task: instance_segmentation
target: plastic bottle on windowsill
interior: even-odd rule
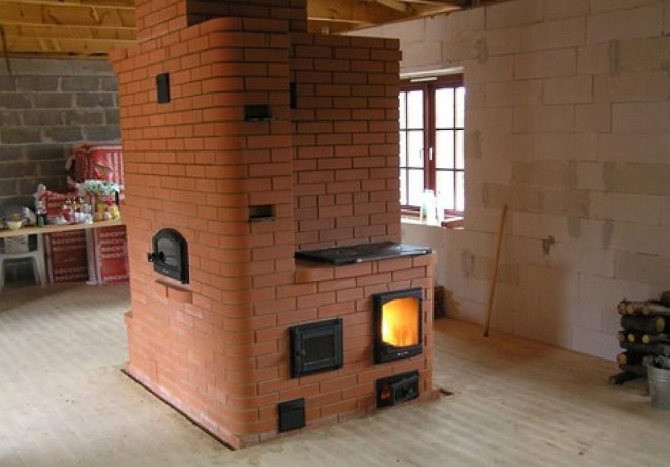
[[[444,210],[445,212],[444,200],[440,192],[439,191],[436,197],[436,217],[437,221],[436,225],[442,225],[442,223],[445,219]]]
[[[436,200],[435,195],[433,190],[424,190],[420,212],[420,218],[421,222],[424,222],[429,225],[438,225],[438,221],[436,213]]]

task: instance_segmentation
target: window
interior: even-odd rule
[[[418,211],[425,190],[433,190],[437,199],[438,207],[444,209],[445,214],[462,214],[465,206],[464,173],[464,139],[465,89],[463,85],[462,75],[442,77],[430,82],[408,83],[401,87],[399,98],[400,148],[400,203],[405,211]]]

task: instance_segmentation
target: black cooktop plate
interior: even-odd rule
[[[410,245],[398,244],[390,242],[381,242],[383,243],[364,244],[345,247],[340,247],[316,250],[301,251],[295,253],[295,258],[308,261],[338,265],[359,263],[364,262],[401,257],[422,255],[431,253],[431,249],[427,247]]]

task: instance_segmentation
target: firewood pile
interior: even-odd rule
[[[627,381],[641,377],[645,377],[647,372],[646,360],[657,356],[670,357],[670,291],[664,291],[660,300],[636,301],[622,300],[618,306],[622,330],[618,332],[617,337],[621,347],[625,350],[618,354],[616,360],[621,372],[609,378],[611,384],[621,384]]]

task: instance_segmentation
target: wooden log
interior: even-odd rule
[[[642,342],[642,336],[644,335],[643,333],[633,332],[628,332],[630,333],[626,333],[626,341],[630,343],[641,342]]]
[[[612,376],[608,379],[609,384],[614,384],[619,385],[631,380],[633,380],[641,377],[642,376],[632,372],[624,371]]]
[[[622,371],[627,372],[634,373],[640,376],[646,376],[647,372],[646,366],[642,364],[638,364],[634,365],[627,364],[625,365],[619,365],[619,367]]]
[[[645,355],[646,354],[637,353],[633,351],[626,351],[618,354],[616,360],[619,365],[634,365],[641,364]]]
[[[636,331],[649,334],[657,334],[662,333],[666,325],[666,320],[660,316],[650,316],[646,317],[642,316],[621,316],[621,326],[626,331]]]
[[[626,301],[626,305],[625,306],[627,315],[636,315],[641,313],[644,306],[645,306],[646,302],[642,301]]]
[[[621,315],[626,315],[627,313],[627,305],[628,301],[624,299],[618,304],[617,308],[617,312]]]
[[[617,334],[617,339],[619,342],[620,343],[627,341],[627,336],[625,332],[621,331],[620,330]]]
[[[650,355],[662,355],[670,358],[670,344],[653,344],[631,343],[625,342],[621,344],[622,348],[638,353]]]
[[[663,306],[670,307],[670,290],[666,291],[664,291],[662,292],[660,301]]]
[[[670,307],[660,301],[653,300],[641,301],[629,301],[624,299],[617,305],[617,310],[620,315],[629,315],[634,316],[638,315],[653,316],[670,316]]]
[[[670,335],[665,333],[655,335],[645,334],[641,335],[641,343],[646,344],[666,343],[670,344]]]
[[[646,316],[661,316],[670,317],[670,307],[665,306],[659,302],[649,301],[641,308],[641,313]]]

